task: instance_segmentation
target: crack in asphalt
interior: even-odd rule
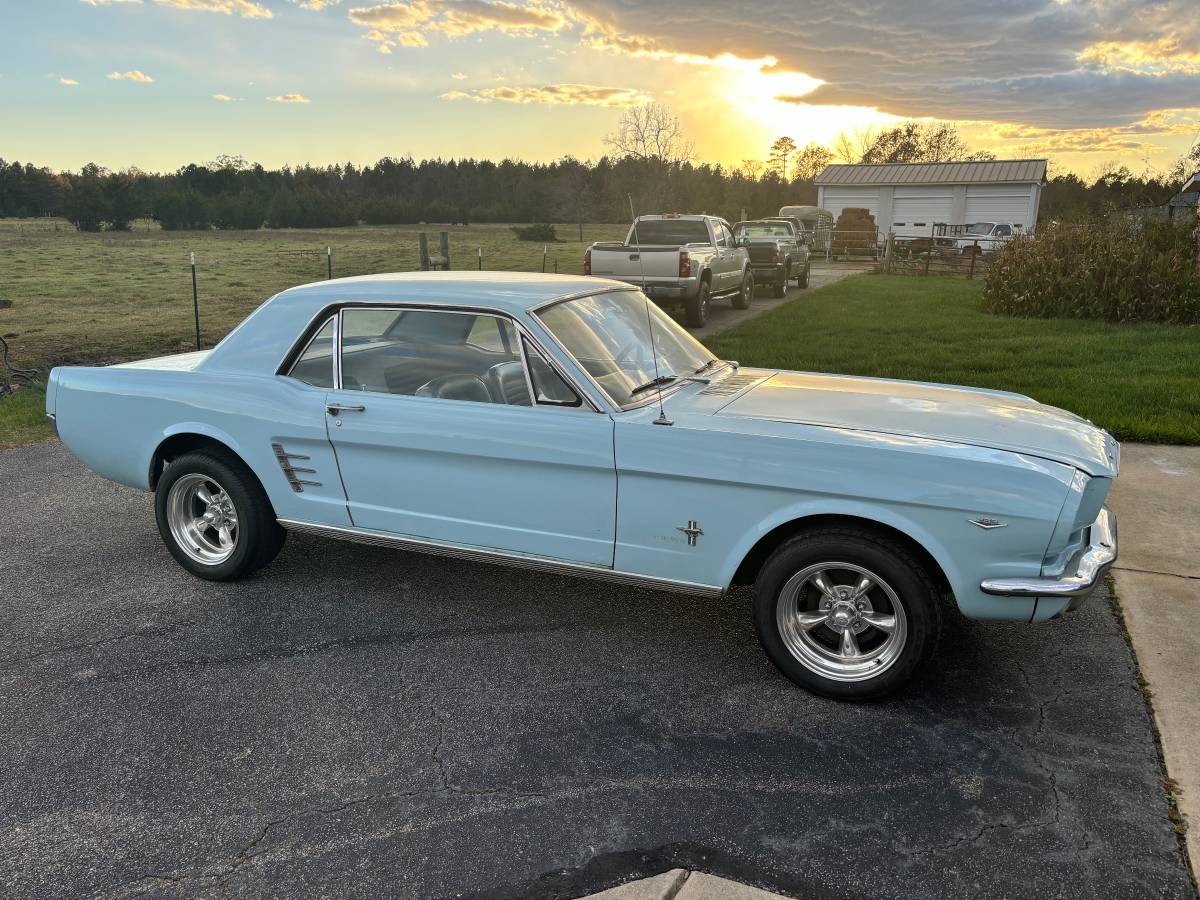
[[[1150,574],[1192,580],[1200,580],[1200,576],[1179,573],[1145,569],[1123,566],[1112,566],[1115,571],[1124,571],[1143,574]]]
[[[202,623],[193,620],[189,620],[156,627],[135,630],[90,641],[52,647],[25,656],[12,658],[0,666],[0,670],[11,669],[22,663],[62,653],[69,653],[103,646],[120,641],[138,638],[160,637],[188,627],[194,627]]]

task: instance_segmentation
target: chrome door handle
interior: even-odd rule
[[[349,404],[329,403],[327,406],[327,413],[330,415],[336,415],[340,412],[354,411],[355,412],[362,412],[366,409],[365,405],[357,404]]]

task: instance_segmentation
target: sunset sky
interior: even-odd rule
[[[285,163],[372,162],[383,156],[446,157],[597,158],[623,107],[655,100],[677,112],[700,160],[731,164],[764,156],[779,135],[830,144],[840,131],[883,126],[904,116],[955,121],[970,144],[1005,157],[1045,156],[1084,175],[1115,159],[1140,172],[1148,164],[1164,168],[1192,145],[1200,128],[1200,19],[1195,1],[1075,0],[854,0],[839,2],[693,0],[689,2],[442,0],[0,0],[4,25],[0,46],[0,157],[72,169],[92,160],[108,167],[165,170],[231,153],[274,167]]]

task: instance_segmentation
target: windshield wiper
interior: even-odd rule
[[[670,374],[664,374],[648,382],[634,388],[629,392],[631,397],[643,391],[663,385],[677,380],[677,376]]]

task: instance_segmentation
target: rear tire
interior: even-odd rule
[[[806,264],[802,271],[797,278],[797,284],[799,288],[807,288],[809,284],[810,270],[810,264]]]
[[[777,270],[775,279],[772,285],[772,295],[776,298],[782,298],[786,296],[787,289],[790,278],[790,271],[785,268]]]
[[[277,522],[269,499],[255,475],[242,461],[230,454],[208,451],[196,451],[177,458],[168,465],[158,482],[155,500],[156,518],[160,534],[170,553],[182,567],[198,577],[215,581],[229,581],[244,578],[271,562],[283,546],[287,533]]]
[[[697,328],[702,327],[707,323],[710,301],[711,288],[707,281],[702,281],[695,296],[687,298],[685,302],[685,322],[688,327]]]
[[[765,562],[753,587],[754,623],[767,656],[790,680],[814,693],[836,699],[856,701],[876,699],[899,690],[933,652],[941,628],[937,590],[928,572],[904,545],[867,529],[844,527],[803,533],[782,544]]]
[[[740,287],[738,293],[734,295],[731,301],[733,308],[742,310],[750,308],[754,294],[754,288],[753,277],[748,271],[744,276]]]

